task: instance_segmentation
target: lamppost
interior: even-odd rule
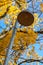
[[[10,53],[10,51],[12,48],[14,41],[16,33],[17,27],[16,29],[17,21],[22,25],[25,26],[30,26],[34,21],[34,16],[29,12],[25,10],[26,11],[23,11],[18,14],[16,22],[13,28],[13,30],[12,37],[11,37],[9,45],[7,51],[5,59],[4,65],[8,65]]]

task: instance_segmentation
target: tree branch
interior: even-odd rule
[[[43,34],[43,31],[34,31],[34,32],[39,34]],[[27,33],[29,32],[25,31],[19,30],[21,31],[16,31],[19,32]]]
[[[43,31],[37,31],[34,33],[43,34]]]
[[[34,62],[38,62],[43,63],[42,59],[40,60],[32,59],[28,59],[26,60],[25,60],[19,63],[18,65],[19,65],[26,62],[29,63]]]

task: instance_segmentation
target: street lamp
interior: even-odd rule
[[[11,39],[8,47],[5,59],[4,65],[8,65],[9,57],[11,53],[10,51],[11,51],[13,45],[16,32],[17,28],[16,29],[17,24],[17,20],[21,25],[26,26],[30,26],[34,21],[34,17],[30,12],[26,11],[23,11],[18,14],[16,22],[13,28],[13,31]]]
[[[34,21],[34,16],[29,12],[25,10],[26,11],[21,11],[23,12],[19,13],[17,19],[20,24],[24,26],[30,26]]]

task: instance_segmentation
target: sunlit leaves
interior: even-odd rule
[[[13,32],[8,32],[8,33],[4,35],[6,36],[2,39],[0,39],[0,52],[4,50],[6,47],[7,49],[11,36],[10,34]],[[4,40],[4,44],[3,42]]]
[[[43,12],[43,3],[41,3],[40,6],[41,11]]]
[[[5,13],[6,12],[6,15],[4,16],[5,24],[9,25],[9,24],[11,25],[9,21],[9,18],[12,23],[12,25],[14,25],[17,18],[17,15],[21,12],[21,10],[26,8],[26,5],[25,5],[26,4],[26,1],[25,0],[22,1],[22,0],[17,0],[17,1],[15,1],[14,5],[12,5],[14,1],[11,0],[2,0],[2,1],[0,1],[0,3],[2,3],[0,4],[0,7],[2,7],[0,8],[0,17],[3,16]],[[21,7],[18,7],[19,4],[21,5]],[[7,9],[9,7],[9,10],[6,12]],[[3,4],[3,6],[1,6],[1,4]],[[6,16],[6,19],[5,19]],[[15,3],[17,3],[15,4]],[[20,3],[18,4],[18,3]],[[18,5],[17,4],[18,4]],[[22,5],[23,5],[23,6]],[[2,8],[2,9],[1,8]]]
[[[0,54],[0,61],[1,65],[3,65],[4,61],[4,56],[1,56]]]
[[[20,31],[16,33],[16,36],[14,42],[13,49],[18,50],[16,49],[25,49],[28,45],[33,44],[35,43],[37,36],[37,34],[35,33],[30,29],[29,28],[27,33],[25,33],[23,32],[25,31],[21,32]],[[11,31],[8,33],[7,34],[3,39],[0,39],[0,52],[4,50],[3,49],[7,48],[9,44],[10,39],[12,34],[12,31]],[[4,40],[4,45],[3,43]],[[22,48],[22,47],[23,47],[24,48]]]
[[[3,5],[7,5],[13,1],[11,0],[0,0],[0,7],[5,6]]]
[[[14,62],[13,64],[10,60],[9,62],[9,65],[18,65]]]
[[[32,25],[34,29],[34,26],[38,24],[39,20],[38,15],[37,13],[32,14],[34,15],[34,23]]]
[[[0,3],[0,18],[7,10],[7,6],[8,8],[10,4],[11,6],[10,0],[9,1],[5,0],[1,0]],[[8,6],[8,4],[9,4],[9,5]]]
[[[35,24],[38,23],[38,14],[34,13],[34,22]]]
[[[34,44],[36,40],[37,36],[37,34],[36,34],[30,29],[29,28],[27,33],[23,32],[25,31],[21,32],[17,32],[16,34],[15,41],[15,45],[14,43],[16,50],[19,46],[22,47],[23,45],[24,48],[29,45],[32,44]],[[17,45],[16,46],[16,44],[17,44]]]
[[[7,6],[6,5],[1,7],[0,8],[0,17],[6,12]]]

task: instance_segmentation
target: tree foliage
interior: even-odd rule
[[[6,29],[4,30],[3,31],[0,35],[0,60],[1,58],[0,62],[3,63],[2,57],[3,58],[5,59],[7,48],[8,50],[8,46],[12,35],[12,29],[17,19],[17,16],[21,11],[26,9],[27,4],[25,0],[15,0],[16,4],[15,2],[15,5],[13,0],[0,0],[0,19],[4,19],[4,22],[6,26]],[[15,51],[17,52],[15,52],[13,58],[14,56],[14,62],[17,62],[17,61],[20,57],[20,55],[24,53],[26,48],[30,45],[32,45],[36,43],[36,41],[38,34],[33,31],[34,26],[38,23],[39,20],[38,15],[39,14],[35,13],[33,14],[34,18],[34,23],[31,25],[25,28],[26,27],[22,28],[18,28],[16,34],[13,45],[12,50]],[[28,53],[27,51],[27,55],[29,58],[31,54],[33,57],[32,61],[35,61],[33,60],[34,58],[37,59],[39,58],[39,55],[35,52],[34,47],[32,47],[32,51],[31,49]],[[41,11],[43,11],[43,2],[41,5],[40,3]],[[9,65],[12,65],[11,61],[10,63],[9,61]],[[9,28],[10,28],[10,30],[6,30]],[[18,65],[15,63],[14,63],[14,65]],[[13,55],[13,54],[14,53],[10,54]],[[42,47],[42,46],[41,45],[41,47]],[[29,50],[29,49],[28,48],[28,50]],[[37,61],[37,60],[36,59],[36,61]]]
[[[22,28],[23,31],[22,32],[18,31],[17,30],[16,36],[14,41],[14,45],[13,46],[14,50],[20,49],[21,47],[21,50],[23,46],[25,49],[28,45],[33,44],[36,42],[37,35],[36,32],[35,34],[33,30],[29,29],[28,29],[27,33],[25,28],[24,27],[24,31]],[[0,52],[4,49],[6,49],[7,48],[12,34],[12,29],[11,31],[6,33],[4,38],[2,39],[0,39]],[[3,43],[4,40],[4,45]],[[19,29],[18,28],[18,30],[19,30]]]

